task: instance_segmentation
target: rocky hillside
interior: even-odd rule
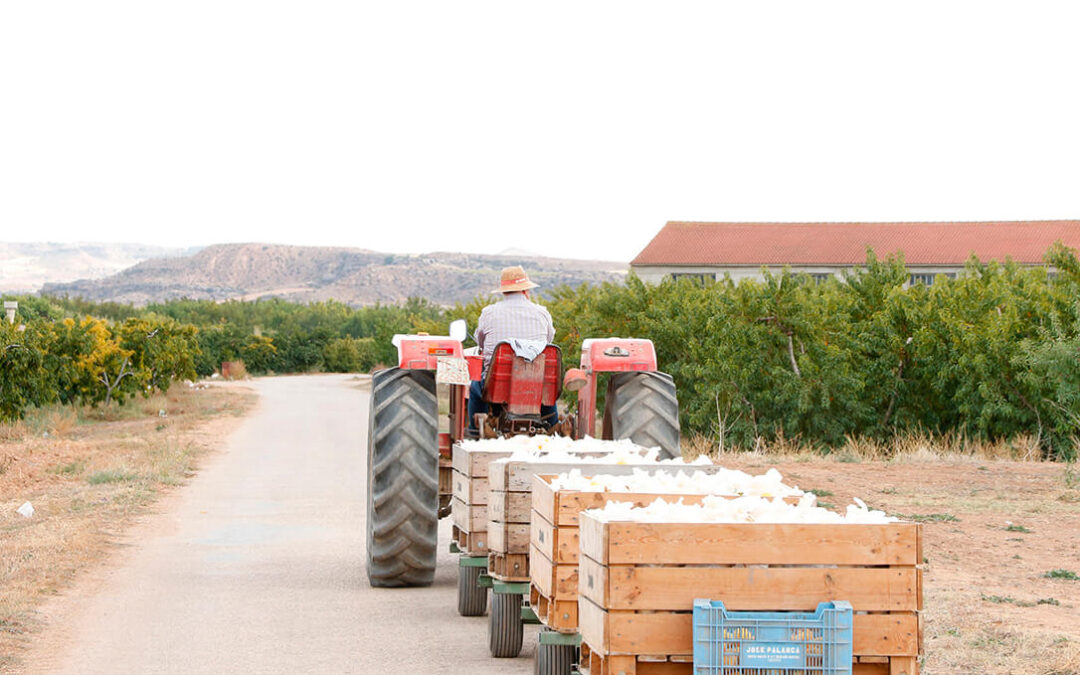
[[[150,258],[187,255],[196,251],[133,244],[111,243],[0,243],[0,292],[20,293],[36,291],[48,282],[69,282],[81,279],[95,279],[114,274]]]
[[[77,296],[95,300],[141,304],[178,298],[225,300],[276,297],[297,301],[333,299],[353,305],[398,302],[416,295],[443,305],[467,301],[496,287],[500,268],[520,263],[544,290],[558,285],[621,280],[629,267],[624,263],[448,253],[397,255],[359,249],[250,244],[213,245],[186,257],[147,260],[114,275],[99,279],[45,284],[42,293]]]

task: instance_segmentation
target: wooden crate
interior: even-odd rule
[[[659,523],[605,522],[582,515],[579,524],[579,618],[581,635],[595,661],[593,673],[684,672],[672,663],[692,655],[692,605],[695,598],[721,599],[730,610],[812,611],[820,601],[848,600],[854,607],[854,650],[861,672],[916,675],[921,644],[920,613],[922,603],[921,526],[913,522],[878,525],[835,524]],[[662,669],[654,663],[664,656]]]
[[[515,524],[520,527],[498,527],[494,537],[498,543],[496,550],[503,552],[510,552],[503,547],[519,543],[515,552],[527,555],[528,529],[528,513],[521,517],[521,509],[527,511],[530,507],[527,491],[517,491],[522,493],[512,505],[497,497],[493,505],[490,492],[489,473],[492,462],[508,457],[513,453],[504,449],[494,449],[483,444],[467,444],[455,443],[452,448],[450,465],[451,515],[454,528],[455,543],[463,553],[474,556],[487,555],[490,548],[488,524],[492,518],[488,508],[494,506],[496,522]],[[585,455],[598,455],[603,453],[592,452]]]
[[[486,556],[488,548],[487,541],[487,532],[479,532],[471,533],[460,530],[455,524],[452,528],[451,540],[457,544],[459,551],[467,555],[474,556]]]
[[[494,478],[499,473],[492,473],[489,479],[488,531],[489,535],[489,574],[495,579],[508,582],[527,582],[529,578],[529,563],[530,493],[526,491],[508,491],[494,488]]]
[[[491,462],[509,456],[510,451],[489,449],[482,445],[454,443],[451,454],[451,487],[452,491],[451,512],[454,542],[463,553],[470,556],[487,556],[489,549],[488,520],[489,497],[488,472]]]
[[[533,479],[530,531],[530,576],[534,595],[543,600],[543,605],[550,609],[558,625],[547,623],[542,612],[537,612],[547,627],[565,632],[577,630],[578,570],[579,544],[578,528],[579,516],[583,510],[603,507],[611,501],[630,502],[638,506],[645,506],[660,498],[670,502],[682,501],[687,504],[697,504],[707,495],[564,490],[555,490],[551,484],[557,475],[536,474]],[[575,605],[572,614],[563,603]],[[797,503],[798,497],[785,499],[790,503]],[[722,495],[732,498],[736,495]]]
[[[495,459],[484,465],[488,473],[487,533],[488,537],[489,573],[497,580],[511,582],[529,582],[528,562],[530,547],[531,502],[534,476],[538,474],[555,474],[575,469],[594,474],[627,475],[638,469],[660,472],[703,470],[716,471],[720,467],[713,465],[688,466],[684,465],[632,464],[606,464],[588,461],[560,463]],[[604,452],[584,452],[582,457],[600,457]],[[511,570],[515,575],[504,577],[500,570]],[[526,563],[523,569],[518,563],[523,556]]]

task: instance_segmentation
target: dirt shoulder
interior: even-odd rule
[[[1063,675],[1080,673],[1080,580],[1072,577],[1080,574],[1080,468],[1054,463],[987,461],[966,458],[847,463],[814,459],[799,461],[757,456],[726,455],[720,461],[725,465],[757,473],[775,465],[791,484],[820,493],[819,501],[842,509],[858,496],[872,507],[924,522],[924,675],[1000,673],[1004,674]]]
[[[219,448],[240,417],[253,407],[257,396],[240,384],[217,383],[204,387],[174,386],[168,394],[130,401],[125,406],[83,410],[61,407],[35,411],[22,423],[0,426],[0,589],[0,672],[21,673],[21,654],[43,625],[39,609],[46,600],[71,587],[75,579],[115,554],[120,537],[140,514],[148,513],[160,499],[193,475],[202,457]],[[16,512],[27,501],[35,511],[29,519]]]

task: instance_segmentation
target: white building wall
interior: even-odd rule
[[[659,283],[670,275],[694,275],[698,274],[715,275],[716,280],[722,280],[725,274],[729,275],[733,281],[738,282],[744,279],[763,280],[762,267],[777,275],[781,274],[785,266],[656,266],[636,265],[631,268],[642,280],[651,283]],[[963,273],[964,265],[943,265],[941,266],[908,266],[909,273],[917,275],[934,275],[941,274],[958,276]],[[794,274],[804,273],[810,275],[828,274],[839,276],[846,270],[851,270],[854,266],[793,266],[788,266]]]

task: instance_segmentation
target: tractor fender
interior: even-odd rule
[[[658,369],[655,349],[651,340],[628,338],[601,338],[599,339],[587,339],[582,343],[581,368],[587,372],[609,372],[654,371]]]
[[[398,367],[407,370],[436,370],[439,357],[451,357],[464,358],[464,352],[461,342],[448,337],[440,336],[410,335],[394,335],[394,343],[397,347],[399,358]]]

